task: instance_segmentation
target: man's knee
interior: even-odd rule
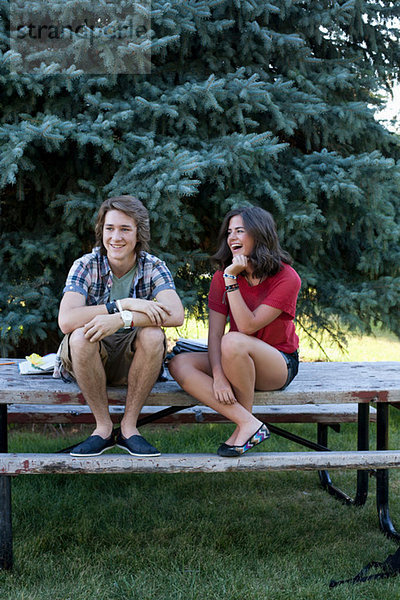
[[[164,333],[161,328],[157,327],[145,327],[140,330],[136,342],[136,351],[140,350],[150,354],[154,354],[155,355],[159,354],[163,355],[165,351],[165,337]]]
[[[83,328],[78,328],[71,333],[69,337],[69,346],[72,356],[75,354],[82,354],[91,355],[99,351],[99,344],[90,342],[85,336]]]

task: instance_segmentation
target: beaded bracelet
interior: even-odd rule
[[[224,272],[223,277],[223,278],[230,279],[235,279],[236,281],[237,277],[236,276],[229,274],[225,274]]]
[[[228,292],[234,291],[239,289],[239,285],[238,284],[234,284],[225,287],[225,291]]]

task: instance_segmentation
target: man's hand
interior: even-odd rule
[[[142,313],[146,315],[154,325],[160,326],[164,325],[165,319],[171,314],[171,310],[168,307],[161,303],[143,299],[131,298],[127,298],[122,301],[123,309]]]
[[[93,343],[101,340],[105,337],[113,334],[121,328],[123,324],[120,314],[116,313],[117,314],[97,315],[88,323],[83,328],[86,339]]]

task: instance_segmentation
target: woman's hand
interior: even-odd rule
[[[231,386],[229,382],[225,376],[219,376],[213,378],[213,386],[214,396],[216,400],[223,404],[233,404],[237,402]]]
[[[247,256],[243,255],[235,255],[232,260],[232,264],[225,269],[224,273],[236,276],[242,272],[247,268],[249,262]]]
[[[100,315],[95,316],[92,320],[83,327],[85,337],[91,342],[97,342],[101,340],[105,337],[113,334],[124,326],[119,312],[114,314]]]
[[[126,298],[122,302],[123,309],[142,313],[146,315],[154,325],[162,326],[167,316],[171,314],[170,309],[161,303],[143,299],[133,298]]]

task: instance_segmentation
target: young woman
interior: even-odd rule
[[[280,246],[274,221],[270,213],[258,207],[247,207],[230,211],[226,216],[220,230],[217,253],[212,257],[219,267],[212,279],[209,295],[209,332],[207,353],[183,353],[175,356],[169,364],[170,372],[183,389],[200,401],[237,424],[231,436],[218,449],[218,455],[226,457],[237,457],[271,436],[267,427],[252,414],[254,390],[273,390],[284,389],[296,375],[298,370],[298,337],[295,332],[294,322],[296,303],[301,283],[299,276],[290,265],[292,259]],[[230,324],[230,332],[224,333],[228,315]]]

